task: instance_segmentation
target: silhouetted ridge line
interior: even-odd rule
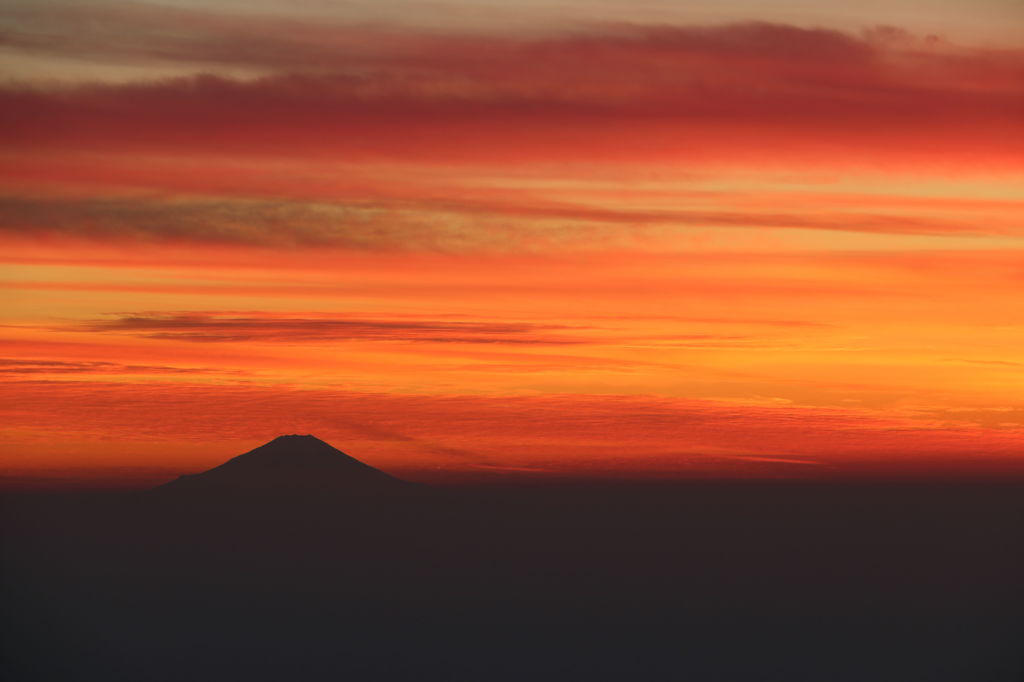
[[[162,494],[204,493],[230,495],[253,493],[263,495],[307,493],[334,493],[348,495],[375,494],[407,491],[418,486],[390,476],[354,458],[313,436],[293,434],[280,436],[265,444],[201,473],[184,475],[155,489]]]

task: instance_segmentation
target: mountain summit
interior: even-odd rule
[[[265,444],[202,473],[184,475],[158,488],[161,492],[208,492],[273,494],[278,493],[307,493],[372,494],[404,491],[414,485],[390,476],[353,458],[312,435],[283,435]]]

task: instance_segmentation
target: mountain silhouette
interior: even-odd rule
[[[365,464],[311,435],[282,435],[265,444],[202,473],[184,475],[155,489],[162,493],[242,493],[275,494],[336,493],[348,495],[373,494],[406,491],[419,486],[393,477]]]

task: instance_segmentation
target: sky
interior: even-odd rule
[[[1024,8],[1017,0],[625,2],[621,0],[400,2],[3,0],[0,20],[0,487],[139,487],[207,468],[284,433],[312,433],[367,463],[410,480],[446,483],[596,478],[601,480],[1006,478],[1024,476],[1024,54],[1019,34]]]

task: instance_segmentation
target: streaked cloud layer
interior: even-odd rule
[[[89,479],[200,467],[279,433],[311,431],[370,461],[432,481],[505,476],[715,477],[1020,475],[1024,458],[1021,297],[1024,49],[1005,32],[1011,5],[945,3],[925,17],[923,0],[829,8],[816,4],[627,5],[455,3],[443,14],[416,3],[345,4],[81,2],[8,2],[0,12],[0,286],[6,294],[0,329],[0,371],[13,387],[2,405],[7,481],[73,470]]]
[[[387,319],[372,319],[330,315],[307,316],[230,313],[201,313],[135,314],[88,323],[83,327],[92,331],[122,332],[150,338],[204,342],[238,341],[294,342],[299,341],[370,340],[427,342],[560,344],[574,341],[538,334],[566,328],[562,325],[545,325],[529,323],[474,322],[457,320]]]
[[[935,157],[935,135],[944,134],[942,149],[989,163],[1005,162],[1018,147],[1009,133],[1020,118],[1022,51],[965,47],[892,29],[873,29],[860,35],[761,23],[707,27],[622,26],[542,38],[376,34],[366,27],[337,28],[322,55],[314,40],[306,50],[290,45],[277,50],[264,37],[251,54],[220,35],[208,39],[224,56],[206,55],[192,33],[179,50],[208,64],[256,59],[273,72],[251,79],[208,73],[149,82],[66,85],[55,90],[10,85],[0,93],[6,144],[62,148],[289,155],[368,160],[379,159],[445,163],[571,160],[663,160],[680,157],[731,163],[765,162],[779,152],[815,165],[813,155],[841,151],[857,160],[890,157],[892,164]],[[175,59],[177,49],[157,49],[164,59]]]

